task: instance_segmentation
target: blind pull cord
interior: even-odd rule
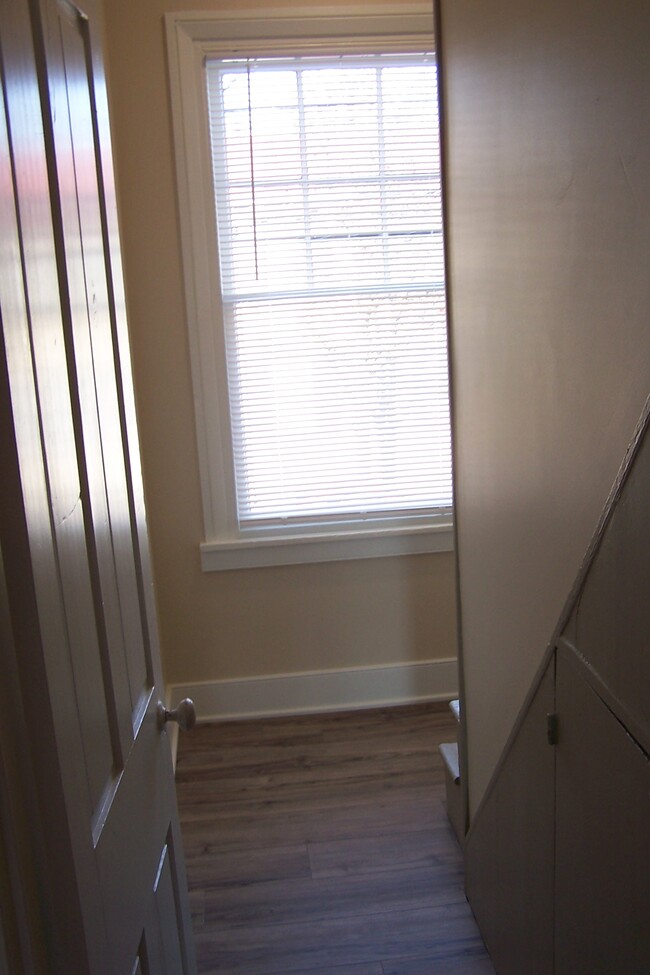
[[[253,134],[251,93],[251,79],[250,62],[247,60],[247,81],[248,103],[249,135],[250,168],[251,184],[252,211],[253,227],[253,236],[255,271],[255,275],[256,281],[259,281],[258,241],[257,230],[256,197],[254,169],[254,157]]]

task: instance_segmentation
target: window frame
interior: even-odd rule
[[[165,16],[187,322],[190,351],[205,538],[199,546],[203,571],[445,551],[453,550],[453,515],[423,521],[416,516],[401,525],[352,523],[337,531],[309,529],[301,534],[264,533],[266,537],[243,535],[238,526],[230,432],[230,415],[225,355],[214,321],[221,318],[220,284],[212,171],[207,121],[207,101],[203,67],[206,56],[343,54],[382,51],[418,52],[433,41],[433,11],[427,4],[409,3],[390,8],[369,6],[346,8],[345,14],[335,8],[321,8],[243,12],[235,16],[224,12],[170,13]]]

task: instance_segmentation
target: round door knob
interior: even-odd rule
[[[175,709],[171,710],[167,709],[162,702],[158,702],[158,709],[157,707],[159,729],[163,729],[166,723],[170,721],[176,722],[183,731],[190,731],[194,726],[196,722],[196,713],[194,704],[191,699],[187,698],[181,701]]]

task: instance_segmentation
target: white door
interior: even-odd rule
[[[0,308],[3,326],[2,403],[5,419],[0,457],[3,475],[0,539],[28,733],[38,784],[38,800],[45,841],[41,856],[51,971],[79,975],[193,975],[194,964],[169,743],[157,723],[157,703],[162,693],[114,205],[107,113],[95,1],[74,5],[62,0],[2,0],[0,16],[4,103],[0,107]]]

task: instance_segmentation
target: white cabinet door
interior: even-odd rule
[[[560,736],[556,756],[556,856],[555,975],[615,975],[646,975],[650,970],[650,926],[647,915],[650,902],[650,760],[588,683],[570,653],[558,653],[556,694]]]

